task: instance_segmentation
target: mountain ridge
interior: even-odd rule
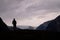
[[[35,29],[38,30],[43,30],[56,32],[60,32],[60,15],[55,18],[55,19],[45,22],[41,25],[40,25]]]

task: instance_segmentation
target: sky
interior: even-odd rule
[[[2,18],[7,25],[11,26],[12,25],[12,21],[14,17],[15,18],[17,22],[17,25],[26,25],[35,26],[35,27],[49,20],[51,20],[55,18],[59,15],[60,15],[60,0],[0,0],[0,17],[2,17]]]

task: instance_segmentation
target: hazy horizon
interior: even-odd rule
[[[2,18],[7,25],[12,26],[12,22],[13,18],[16,18],[17,24],[18,25],[24,25],[35,26],[35,27],[49,20],[51,20],[55,18],[59,15],[60,15],[60,0],[0,0],[0,17],[2,17]]]

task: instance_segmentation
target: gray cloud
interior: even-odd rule
[[[43,10],[56,11],[60,11],[60,0],[43,0],[41,4],[40,2],[37,4],[35,4],[28,7],[27,10],[28,12],[32,11],[33,12],[34,11]]]
[[[14,17],[18,20],[32,19],[31,20],[35,17],[36,17],[36,16],[40,18],[44,18],[47,14],[53,14],[51,13],[59,14],[60,14],[60,13],[56,13],[56,12],[60,12],[60,0],[0,0],[0,15],[3,19],[7,21],[8,20],[10,20],[14,18]]]

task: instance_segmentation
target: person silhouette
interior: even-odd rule
[[[16,25],[17,23],[15,19],[15,17],[12,22],[14,30],[15,28],[16,30]]]

